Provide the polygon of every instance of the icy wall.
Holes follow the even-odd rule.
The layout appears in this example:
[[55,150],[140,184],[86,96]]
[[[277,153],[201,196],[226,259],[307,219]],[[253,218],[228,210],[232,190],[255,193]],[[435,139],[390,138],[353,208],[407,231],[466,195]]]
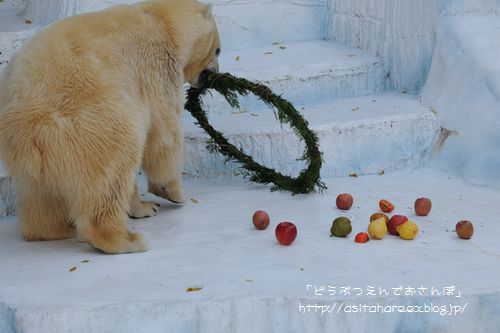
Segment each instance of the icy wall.
[[390,87],[400,91],[417,92],[425,82],[432,57],[435,37],[435,30],[439,17],[439,8],[437,0],[331,0],[329,14],[325,28],[325,37],[372,52],[384,59],[384,63],[389,74]]
[[25,6],[25,0],[4,0],[2,1],[6,6],[21,7]]
[[419,92],[426,81],[434,50],[436,38],[436,33],[441,22],[449,17],[469,13],[500,13],[500,0],[345,0],[329,0],[327,17],[324,25],[326,38],[338,41],[376,54],[384,59],[385,65],[390,74],[390,88],[405,92]]
[[325,37],[372,52],[383,58],[386,69],[390,74],[388,87],[405,92],[422,92],[422,103],[434,108],[443,127],[442,134],[431,161],[433,165],[459,174],[469,181],[480,184],[500,186],[500,0],[330,0],[328,18],[325,27]]
[[439,27],[436,48],[429,77],[422,94],[423,103],[433,106],[443,127],[441,140],[436,148],[435,155],[432,161],[434,165],[459,174],[470,182],[489,185],[500,186],[500,15],[492,13],[469,13],[445,19]]
[[440,0],[444,14],[453,15],[464,13],[500,13],[500,1],[496,0]]

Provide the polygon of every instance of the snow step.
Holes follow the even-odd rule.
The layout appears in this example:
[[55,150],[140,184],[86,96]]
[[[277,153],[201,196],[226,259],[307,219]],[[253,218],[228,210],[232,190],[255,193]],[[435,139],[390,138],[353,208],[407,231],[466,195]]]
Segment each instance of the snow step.
[[[384,93],[362,97],[341,99],[328,103],[299,109],[318,136],[324,160],[324,164],[321,172],[322,177],[346,176],[353,173],[360,174],[371,174],[387,170],[399,169],[418,165],[424,155],[431,148],[439,126],[434,113],[424,106],[413,96],[391,93]],[[230,142],[241,148],[258,162],[287,174],[296,175],[305,167],[305,162],[296,160],[302,156],[305,146],[288,126],[281,127],[270,109],[261,107],[257,110],[234,110],[229,114],[209,113],[209,120],[214,127],[225,134]],[[236,163],[226,161],[222,155],[211,153],[206,148],[208,135],[195,125],[190,113],[186,113],[183,118],[185,131],[185,176],[190,177],[210,178],[215,177],[231,177],[239,175],[241,171]]]
[[[220,70],[253,81],[258,81],[268,86],[276,93],[296,104],[316,103],[333,99],[371,94],[383,90],[386,76],[381,59],[358,49],[348,47],[334,42],[321,40],[289,43],[279,41],[265,46],[237,51],[222,52],[220,60]],[[214,109],[228,110],[229,106],[220,96],[206,102]],[[247,107],[254,106],[257,99],[251,96],[242,103]]]
[[214,5],[214,14],[220,34],[223,48],[226,51],[230,50],[247,49],[261,45],[268,44],[279,41],[293,42],[324,38],[324,29],[325,13],[328,9],[326,1],[319,0],[307,1],[282,0],[280,1],[211,1]]

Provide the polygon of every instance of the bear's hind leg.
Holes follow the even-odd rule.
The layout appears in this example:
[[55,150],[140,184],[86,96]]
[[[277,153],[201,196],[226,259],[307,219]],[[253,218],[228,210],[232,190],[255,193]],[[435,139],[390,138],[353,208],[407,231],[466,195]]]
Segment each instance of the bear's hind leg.
[[114,254],[142,252],[148,251],[149,247],[147,241],[138,233],[128,232],[125,221],[126,217],[122,216],[117,216],[109,213],[105,215],[99,215],[88,218],[79,217],[76,221],[76,225],[79,238],[95,248],[105,253]]
[[78,237],[95,248],[105,253],[122,253],[143,252],[149,249],[148,243],[140,234],[127,231],[126,218],[126,214],[113,212],[113,208],[111,211],[91,217],[78,217],[75,221]]
[[76,237],[76,231],[69,218],[63,198],[50,193],[45,193],[31,183],[30,187],[23,190],[18,190],[18,214],[21,224],[21,230],[23,238],[28,241],[41,240],[55,240]]
[[[103,186],[92,191],[86,198],[80,198],[76,201],[80,206],[74,207],[75,211],[75,224],[79,238],[97,249],[110,254],[141,252],[147,251],[149,247],[148,243],[140,234],[129,232],[127,228],[129,201],[133,186],[128,186],[129,183],[126,177],[119,177],[122,179],[116,181],[116,186]],[[131,174],[131,180],[134,181],[133,174]]]

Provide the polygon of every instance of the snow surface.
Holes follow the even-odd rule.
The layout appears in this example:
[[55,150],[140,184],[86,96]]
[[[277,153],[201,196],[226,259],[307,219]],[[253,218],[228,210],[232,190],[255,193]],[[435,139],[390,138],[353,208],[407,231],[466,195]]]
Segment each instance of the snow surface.
[[[147,253],[112,256],[101,254],[75,239],[46,242],[24,242],[20,237],[15,217],[0,221],[0,304],[0,328],[7,332],[14,328],[19,332],[328,332],[362,332],[377,328],[378,332],[469,331],[493,332],[500,330],[498,314],[500,301],[500,246],[497,240],[500,228],[497,222],[499,190],[469,185],[449,174],[427,169],[353,178],[326,179],[329,189],[321,194],[297,195],[271,191],[265,186],[244,184],[240,182],[190,181],[185,185],[190,199],[182,208],[162,201],[162,211],[154,218],[130,221],[130,228],[144,234],[150,240],[151,250]],[[407,241],[388,235],[384,240],[358,244],[353,241],[355,233],[366,230],[370,215],[378,210],[378,201],[381,197],[389,199],[397,206],[396,213],[407,215],[419,225],[420,232],[415,240]],[[332,305],[336,302],[348,304],[369,304],[398,305],[423,304],[466,306],[464,312],[455,316],[432,314],[316,313],[299,313],[299,304]],[[363,288],[431,287],[438,288],[455,286],[455,296],[334,296],[316,296],[306,285]],[[293,221],[298,227],[298,237],[291,246],[278,245],[274,235],[274,226],[280,221]],[[329,230],[332,220],[342,215],[352,218],[353,232],[346,238],[330,238]],[[412,206],[415,198],[423,195],[432,198],[433,209],[429,217],[415,217]],[[455,223],[462,219],[470,219],[476,228],[473,238],[467,241],[458,239],[454,231]],[[258,231],[251,225],[251,216],[256,209],[265,209],[271,217],[271,225],[266,231]],[[355,199],[354,207],[348,212],[339,211],[334,204],[336,195],[343,192],[352,193]],[[186,292],[189,287],[203,288],[196,292]]]

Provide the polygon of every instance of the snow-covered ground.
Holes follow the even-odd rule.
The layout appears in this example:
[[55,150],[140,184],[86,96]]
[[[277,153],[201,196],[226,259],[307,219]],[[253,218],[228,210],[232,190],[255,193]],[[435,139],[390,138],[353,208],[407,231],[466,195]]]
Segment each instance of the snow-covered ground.
[[[500,255],[498,213],[500,190],[470,185],[451,175],[428,169],[419,169],[353,178],[327,179],[328,190],[321,194],[299,195],[269,191],[267,186],[249,185],[242,182],[192,181],[186,184],[189,201],[181,208],[162,201],[162,211],[154,218],[131,221],[130,227],[144,234],[150,241],[151,251],[140,254],[105,256],[74,239],[60,241],[27,243],[20,239],[15,216],[0,222],[0,299],[4,304],[3,313],[0,305],[0,331],[10,333],[14,329],[20,332],[377,332],[421,332],[438,331],[461,332],[495,332],[500,326],[498,314],[500,301]],[[411,242],[393,236],[359,245],[353,241],[357,232],[366,230],[370,215],[378,210],[378,201],[382,198],[390,199],[396,206],[396,213],[407,215],[418,224],[421,233]],[[273,230],[280,221],[292,221],[298,228],[297,240],[289,246],[278,245]],[[330,238],[331,221],[339,215],[352,218],[353,232],[346,238]],[[433,199],[433,209],[428,217],[416,217],[413,211],[414,200],[422,194]],[[474,222],[475,232],[471,240],[459,240],[453,227],[462,218]],[[251,217],[256,209],[265,209],[271,217],[271,225],[265,231],[258,231],[252,226]],[[335,207],[336,194],[351,192],[355,199],[353,208],[345,213]],[[404,308],[388,308],[389,304],[417,311],[439,311],[418,314],[398,313]],[[367,306],[379,304],[387,313],[372,313],[375,309]],[[352,313],[354,304],[363,312]],[[187,292],[187,288],[203,288],[199,291]],[[442,295],[443,287],[451,295]],[[403,295],[397,296],[400,286]]]

